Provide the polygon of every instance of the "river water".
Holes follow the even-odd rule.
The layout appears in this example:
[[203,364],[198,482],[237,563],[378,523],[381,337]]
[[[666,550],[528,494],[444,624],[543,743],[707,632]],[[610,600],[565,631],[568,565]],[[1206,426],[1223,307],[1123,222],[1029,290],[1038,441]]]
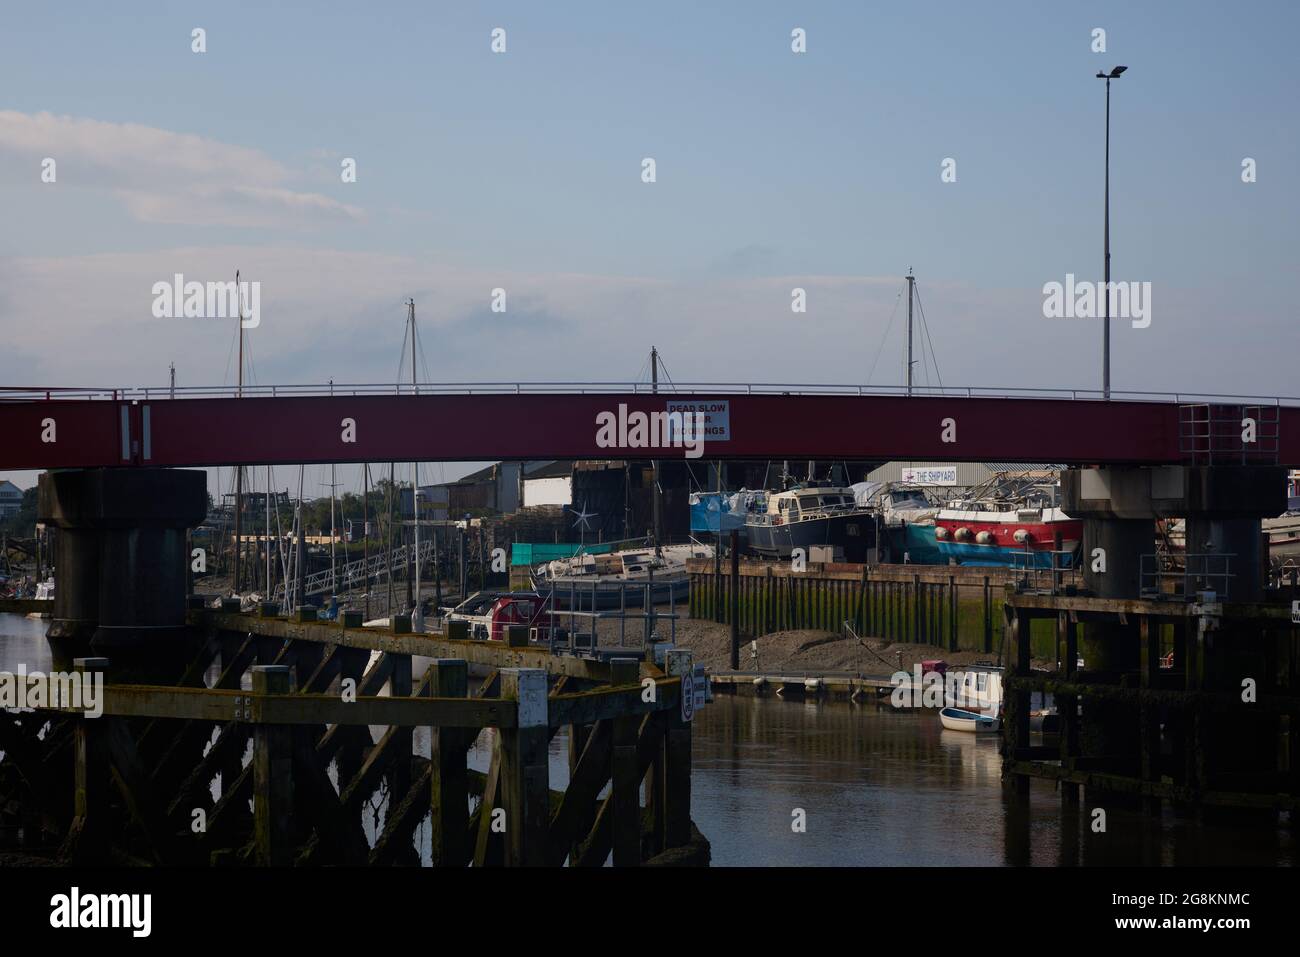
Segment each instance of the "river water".
[[[716,866],[994,866],[1017,863],[1056,867],[1063,861],[1102,864],[1292,864],[1295,852],[1292,833],[1270,816],[1203,819],[1197,826],[1167,810],[1159,822],[1100,799],[1103,831],[1087,794],[1079,816],[1063,810],[1060,795],[1051,783],[1034,781],[1027,806],[1007,800],[1000,782],[998,735],[968,735],[942,729],[935,714],[837,703],[811,703],[719,696],[696,715],[693,725],[692,817],[711,843]],[[45,622],[0,613],[0,671],[49,669],[50,658],[44,638]],[[563,728],[551,743],[551,787],[567,785],[567,745]],[[491,755],[487,732],[469,752],[469,765],[485,771]],[[428,755],[428,730],[415,729],[415,752]],[[428,837],[423,827],[416,837],[428,860]],[[384,808],[378,799],[373,812],[381,827]]]

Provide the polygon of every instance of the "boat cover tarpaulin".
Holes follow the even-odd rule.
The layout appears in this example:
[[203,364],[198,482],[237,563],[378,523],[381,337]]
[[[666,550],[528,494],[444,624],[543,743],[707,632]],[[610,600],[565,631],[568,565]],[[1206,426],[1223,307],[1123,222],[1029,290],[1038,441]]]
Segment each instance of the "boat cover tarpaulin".
[[738,497],[714,492],[712,493],[692,493],[690,497],[690,505],[691,531],[720,533],[742,528],[744,523],[744,510],[737,511],[733,509],[733,500]]
[[862,506],[868,506],[872,504],[874,498],[884,484],[883,482],[863,481],[850,486],[854,493],[855,499],[855,505]]

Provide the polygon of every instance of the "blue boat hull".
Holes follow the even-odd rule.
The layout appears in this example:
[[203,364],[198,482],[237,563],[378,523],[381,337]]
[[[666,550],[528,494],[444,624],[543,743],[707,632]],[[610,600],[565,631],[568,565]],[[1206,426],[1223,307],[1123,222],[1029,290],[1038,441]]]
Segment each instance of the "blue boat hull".
[[[972,566],[1051,569],[1053,556],[1050,551],[1030,551],[964,542],[939,541],[937,545],[938,551],[946,559],[952,559],[961,565]],[[1070,567],[1067,563],[1061,567]]]

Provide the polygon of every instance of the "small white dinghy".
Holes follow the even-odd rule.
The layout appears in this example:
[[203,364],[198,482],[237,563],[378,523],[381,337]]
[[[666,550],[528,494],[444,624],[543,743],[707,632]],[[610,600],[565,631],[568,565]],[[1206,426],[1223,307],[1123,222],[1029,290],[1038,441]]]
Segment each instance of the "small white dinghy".
[[995,717],[991,717],[978,713],[951,707],[944,707],[940,712],[940,719],[943,727],[949,730],[973,733],[993,733],[1000,730],[1000,720]]

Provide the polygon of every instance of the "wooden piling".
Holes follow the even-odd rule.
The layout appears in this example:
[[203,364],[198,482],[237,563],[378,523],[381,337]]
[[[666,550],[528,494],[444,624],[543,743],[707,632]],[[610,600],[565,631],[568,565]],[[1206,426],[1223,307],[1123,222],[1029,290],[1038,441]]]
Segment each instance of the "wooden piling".
[[[640,863],[640,786],[636,745],[639,716],[628,715],[613,719],[612,763],[611,768],[613,807],[613,866],[634,866]],[[637,684],[639,675],[639,664],[635,659],[617,658],[610,661],[610,686]]]
[[[61,858],[72,864],[105,863],[108,855],[109,831],[107,819],[110,779],[107,719],[79,716],[74,721],[74,774],[75,780],[74,817],[60,854]],[[101,657],[74,658],[74,671],[82,673],[84,682],[95,675],[104,676],[108,670],[109,659]]]
[[[468,785],[465,732],[461,729],[434,726],[430,729],[431,737],[430,767],[431,779],[431,848],[433,866],[462,867],[469,861],[468,832]],[[462,698],[468,695],[468,665],[464,659],[436,659],[429,667],[429,685],[432,696],[440,698]]]
[[[1015,687],[1006,697],[1005,709],[1007,738],[1004,742],[1004,746],[1016,761],[1029,749],[1029,692]],[[1017,677],[1028,677],[1030,673],[1030,636],[1029,617],[1011,605],[1003,605],[1007,639],[1010,648],[1011,674]],[[1012,775],[1011,787],[1017,796],[1028,798],[1029,778],[1023,775]]]
[[501,806],[506,813],[505,864],[538,866],[546,863],[546,845],[549,820],[549,783],[546,673],[539,669],[501,668],[501,698],[515,703],[518,717],[516,727],[498,729],[501,758],[500,771]]
[[[253,781],[255,857],[260,866],[287,866],[292,862],[295,842],[293,825],[294,795],[292,727],[284,725],[258,724],[254,732]],[[283,665],[259,665],[252,668],[253,690],[255,694],[288,694],[290,690],[290,669]]]

